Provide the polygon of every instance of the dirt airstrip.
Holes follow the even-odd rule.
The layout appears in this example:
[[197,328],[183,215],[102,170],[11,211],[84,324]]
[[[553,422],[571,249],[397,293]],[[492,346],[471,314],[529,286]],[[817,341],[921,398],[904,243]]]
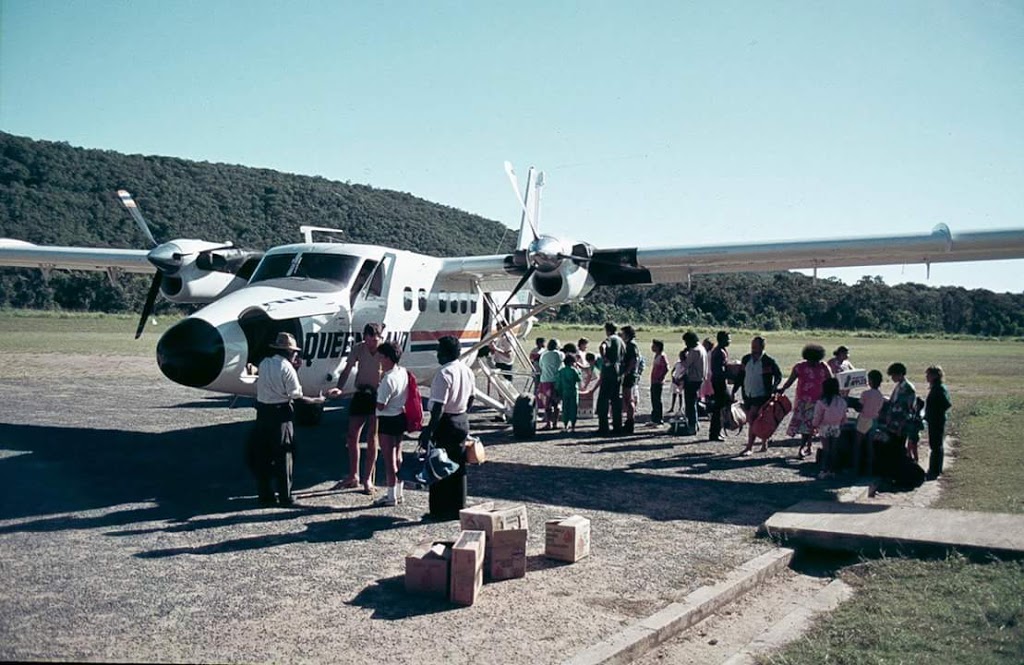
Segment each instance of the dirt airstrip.
[[[831,486],[813,479],[811,466],[795,459],[793,442],[752,457],[737,457],[740,441],[714,444],[643,427],[633,437],[595,438],[593,421],[584,421],[577,436],[543,432],[531,442],[518,442],[485,411],[474,415],[474,426],[488,447],[490,462],[470,472],[470,500],[526,503],[531,524],[527,578],[486,585],[477,604],[466,609],[404,593],[403,555],[421,540],[454,538],[458,524],[426,522],[426,492],[408,490],[406,505],[374,509],[362,493],[329,491],[346,467],[341,449],[345,409],[331,408],[320,427],[300,430],[295,478],[303,510],[255,509],[253,484],[243,465],[241,444],[253,415],[247,404],[230,410],[228,399],[170,384],[148,358],[53,355],[6,355],[0,378],[0,657],[5,660],[266,661],[500,662],[538,664],[560,662],[774,546],[753,536],[757,526],[772,513],[803,499],[824,499]],[[570,566],[542,557],[544,520],[574,512],[592,519],[593,556]]]

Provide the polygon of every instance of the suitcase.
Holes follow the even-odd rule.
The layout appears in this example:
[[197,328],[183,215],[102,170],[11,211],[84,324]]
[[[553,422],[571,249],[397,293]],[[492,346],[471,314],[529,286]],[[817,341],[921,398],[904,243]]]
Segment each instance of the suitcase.
[[783,394],[775,393],[763,406],[754,421],[750,426],[755,438],[767,441],[772,437],[784,418],[789,414],[792,409],[791,401]]

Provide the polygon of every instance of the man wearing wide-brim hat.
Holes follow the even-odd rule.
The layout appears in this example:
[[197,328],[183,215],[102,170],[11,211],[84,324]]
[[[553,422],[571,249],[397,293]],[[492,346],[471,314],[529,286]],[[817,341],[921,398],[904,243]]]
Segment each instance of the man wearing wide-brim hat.
[[257,419],[248,444],[248,458],[250,466],[257,480],[258,498],[260,505],[267,506],[277,504],[288,507],[295,506],[291,491],[294,444],[293,414],[292,399],[303,399],[302,389],[293,362],[300,350],[293,335],[281,331],[269,346],[271,353],[259,363],[257,383]]

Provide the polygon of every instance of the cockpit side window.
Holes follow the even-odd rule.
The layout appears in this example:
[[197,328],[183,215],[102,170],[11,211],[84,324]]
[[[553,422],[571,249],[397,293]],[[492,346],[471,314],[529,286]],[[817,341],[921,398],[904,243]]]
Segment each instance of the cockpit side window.
[[350,304],[354,306],[356,298],[377,267],[379,262],[371,259],[365,260],[352,284],[351,291]]
[[383,296],[384,279],[385,271],[384,267],[382,264],[377,267],[372,276],[370,282],[367,295],[372,296],[379,297]]

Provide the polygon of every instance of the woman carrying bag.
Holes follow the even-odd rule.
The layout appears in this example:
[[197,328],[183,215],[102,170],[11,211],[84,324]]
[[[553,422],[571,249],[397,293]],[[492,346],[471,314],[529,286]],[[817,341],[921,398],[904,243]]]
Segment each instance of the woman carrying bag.
[[440,520],[458,519],[458,511],[465,507],[467,491],[464,450],[463,445],[469,433],[468,409],[475,389],[475,377],[471,369],[459,360],[461,347],[458,338],[451,336],[444,336],[438,340],[437,358],[441,366],[433,380],[430,393],[430,419],[421,432],[420,445],[427,449],[431,441],[438,447],[444,450],[451,461],[458,465],[457,471],[429,485],[429,517]]

